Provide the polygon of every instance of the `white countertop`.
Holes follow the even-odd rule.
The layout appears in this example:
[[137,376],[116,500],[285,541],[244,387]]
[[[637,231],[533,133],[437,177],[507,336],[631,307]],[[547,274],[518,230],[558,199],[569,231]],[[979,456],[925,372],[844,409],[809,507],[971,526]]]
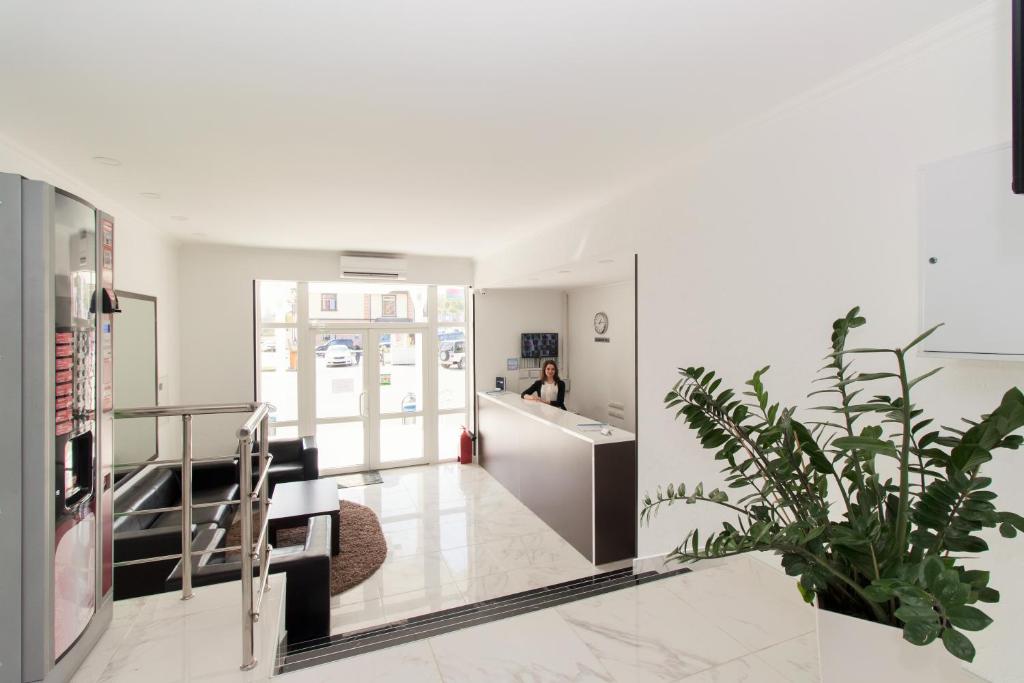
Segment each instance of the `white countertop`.
[[506,408],[520,413],[529,418],[547,424],[571,435],[596,445],[619,443],[635,440],[635,434],[610,425],[611,434],[606,436],[595,428],[584,429],[577,426],[582,423],[595,423],[599,421],[539,402],[522,399],[518,393],[506,392],[498,394],[480,391],[477,395],[483,400],[489,400]]

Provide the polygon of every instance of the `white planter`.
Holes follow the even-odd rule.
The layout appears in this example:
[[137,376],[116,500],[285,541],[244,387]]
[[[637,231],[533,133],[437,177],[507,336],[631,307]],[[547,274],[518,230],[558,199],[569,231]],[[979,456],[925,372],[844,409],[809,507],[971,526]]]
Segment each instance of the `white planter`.
[[822,609],[816,609],[821,683],[880,683],[892,681],[902,683],[977,683],[982,680],[962,668],[963,662],[948,653],[939,640],[925,647],[915,646],[903,640],[900,629],[830,612]]

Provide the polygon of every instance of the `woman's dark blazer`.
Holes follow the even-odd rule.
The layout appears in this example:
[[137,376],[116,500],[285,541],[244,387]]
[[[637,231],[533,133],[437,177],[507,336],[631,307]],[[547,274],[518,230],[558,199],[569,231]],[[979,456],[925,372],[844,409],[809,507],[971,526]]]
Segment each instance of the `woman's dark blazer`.
[[[566,410],[564,402],[565,394],[566,390],[564,381],[560,379],[557,381],[558,387],[558,392],[557,399],[549,404],[551,405]],[[541,393],[542,380],[537,380],[521,393],[521,397],[524,397],[529,394],[536,393],[539,397]]]

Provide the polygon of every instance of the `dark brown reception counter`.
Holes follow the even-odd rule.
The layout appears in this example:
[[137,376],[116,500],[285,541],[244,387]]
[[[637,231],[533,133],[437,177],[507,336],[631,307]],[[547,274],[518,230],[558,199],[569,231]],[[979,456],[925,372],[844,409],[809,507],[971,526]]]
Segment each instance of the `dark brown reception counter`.
[[597,565],[635,557],[637,521],[637,469],[635,435],[614,427],[610,435],[582,429],[577,425],[594,421],[541,403],[525,401],[513,393],[492,394],[480,391],[478,403],[478,451],[480,465],[583,555]]

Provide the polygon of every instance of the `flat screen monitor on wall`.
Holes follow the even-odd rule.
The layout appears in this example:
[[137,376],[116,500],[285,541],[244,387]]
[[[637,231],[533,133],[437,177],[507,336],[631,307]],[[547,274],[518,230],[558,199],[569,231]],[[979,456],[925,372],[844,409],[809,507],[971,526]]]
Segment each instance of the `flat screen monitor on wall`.
[[558,333],[522,333],[521,338],[521,358],[553,358],[558,356]]

